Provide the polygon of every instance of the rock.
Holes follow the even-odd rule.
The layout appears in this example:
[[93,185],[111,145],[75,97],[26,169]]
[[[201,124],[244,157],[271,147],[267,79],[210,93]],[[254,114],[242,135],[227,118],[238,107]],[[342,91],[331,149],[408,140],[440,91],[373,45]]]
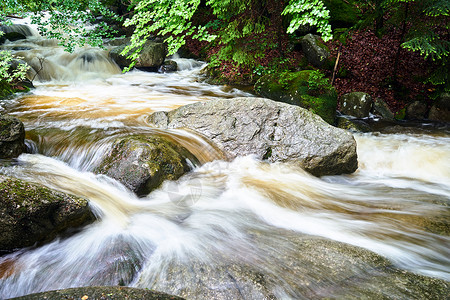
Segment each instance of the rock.
[[44,186],[0,175],[0,230],[2,233],[0,237],[0,250],[12,250],[18,248],[31,246],[38,242],[42,242],[50,240],[58,234],[63,232],[72,227],[77,227],[96,220],[94,216],[89,208],[87,200],[83,199],[57,191],[49,189]]
[[314,66],[319,68],[325,65],[330,54],[329,50],[327,48],[323,43],[319,41],[319,37],[311,34],[307,34],[301,41],[302,50],[310,63]]
[[430,110],[428,118],[431,120],[445,122],[450,122],[450,93],[442,93],[435,101],[433,105]]
[[165,60],[163,64],[159,69],[159,72],[166,73],[170,72],[174,72],[177,71],[177,66],[178,68],[177,62],[173,60]]
[[419,275],[395,268],[388,260],[366,249],[318,237],[303,235],[281,230],[276,234],[251,230],[249,234],[252,238],[252,242],[260,252],[252,256],[258,263],[253,262],[245,263],[244,254],[234,252],[215,254],[213,260],[193,258],[182,260],[174,260],[165,264],[165,269],[153,277],[144,273],[136,285],[145,286],[145,282],[151,282],[152,288],[190,299],[340,299],[409,299],[443,299],[447,296],[449,285],[446,281]]
[[[161,42],[147,41],[144,45],[139,57],[135,66],[136,68],[140,68],[146,70],[152,70],[156,71],[163,63],[167,54],[167,50],[165,45]],[[109,54],[110,58],[114,60],[120,68],[129,67],[131,60],[120,54],[124,49],[127,45],[123,45],[112,48]]]
[[444,108],[440,108],[435,105],[433,105],[430,110],[429,114],[428,119],[435,121],[446,122],[450,122],[450,110]]
[[0,44],[2,44],[7,40],[11,41],[15,41],[23,39],[25,39],[29,36],[33,36],[33,34],[29,26],[20,24],[16,24],[8,26],[4,25],[0,25],[0,31],[4,31],[4,35],[0,36]]
[[117,139],[113,144],[110,151],[105,155],[100,165],[96,168],[95,173],[101,173],[115,179],[140,196],[146,195],[156,188],[165,180],[175,180],[190,170],[187,159],[196,163],[196,158],[183,147],[165,138],[156,136],[140,136],[136,135]]
[[361,120],[353,120],[343,117],[338,117],[337,120],[337,127],[343,129],[347,130],[351,132],[368,132],[372,131],[369,125],[365,122]]
[[394,120],[394,115],[385,101],[380,98],[376,98],[374,104],[374,114],[376,114],[380,116],[384,119],[389,120]]
[[270,162],[285,161],[290,161],[294,162],[316,176],[347,173],[354,172],[357,168],[356,142],[351,134],[328,124],[319,117],[300,107],[261,98],[237,98],[215,100],[190,104],[168,112],[155,112],[149,118],[149,123],[162,128],[172,128],[187,127],[202,134],[218,145],[231,159],[239,156],[254,155],[259,159],[266,159]]
[[21,300],[40,300],[44,299],[49,300],[74,299],[104,300],[120,300],[131,299],[136,300],[140,299],[145,300],[177,300],[182,298],[151,290],[116,286],[117,287],[110,286],[112,287],[83,287],[37,293],[10,299]]
[[337,94],[334,88],[329,84],[328,80],[315,75],[320,73],[316,71],[308,70],[298,72],[275,74],[270,74],[262,76],[255,84],[254,88],[257,95],[277,101],[299,106],[309,110],[321,117],[330,124],[334,124],[336,115],[337,99]]
[[15,117],[7,115],[0,115],[0,158],[14,158],[18,156],[25,151],[25,131],[23,123]]
[[427,106],[425,103],[418,101],[416,101],[407,106],[406,113],[408,119],[413,120],[419,120],[424,119],[427,112]]
[[362,92],[354,92],[343,95],[340,101],[340,109],[343,114],[350,115],[355,117],[360,118],[368,117],[372,106],[372,99],[370,95],[366,93]]

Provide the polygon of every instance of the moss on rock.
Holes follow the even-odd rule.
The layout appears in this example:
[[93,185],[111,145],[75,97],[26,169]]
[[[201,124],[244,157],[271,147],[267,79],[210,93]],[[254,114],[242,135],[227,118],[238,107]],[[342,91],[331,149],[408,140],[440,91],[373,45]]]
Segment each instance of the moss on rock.
[[331,86],[326,78],[321,77],[319,71],[309,70],[305,70],[297,72],[289,72],[274,74],[269,74],[260,78],[255,85],[255,90],[258,95],[269,98],[273,100],[299,106],[305,108],[321,117],[330,124],[334,124],[335,120],[337,101],[337,94],[334,88]]
[[165,180],[175,180],[190,170],[186,158],[196,162],[196,158],[185,148],[163,137],[157,136],[147,136],[135,135],[117,139],[112,146],[111,150],[105,156],[94,172],[104,174],[119,181],[135,193],[141,196],[145,195],[157,187]]
[[88,201],[84,199],[46,188],[44,186],[0,175],[0,230],[2,234],[0,237],[0,250],[11,250],[17,248],[31,246],[37,242],[41,242],[50,240],[60,233],[71,227],[77,227],[82,225],[95,219],[88,206]]

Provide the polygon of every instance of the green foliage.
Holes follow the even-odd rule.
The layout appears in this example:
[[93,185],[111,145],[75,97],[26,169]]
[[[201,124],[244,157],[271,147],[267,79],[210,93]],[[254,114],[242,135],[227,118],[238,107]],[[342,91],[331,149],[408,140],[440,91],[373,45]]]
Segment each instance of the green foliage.
[[148,38],[155,34],[168,37],[165,40],[168,45],[168,50],[169,54],[173,54],[185,43],[184,36],[191,36],[196,39],[212,41],[216,37],[208,34],[205,26],[194,26],[190,20],[200,4],[200,0],[182,0],[178,1],[164,0],[143,0],[135,2],[134,15],[129,19],[125,20],[124,26],[135,26],[134,32],[131,38],[131,44],[124,49],[122,53],[124,55],[131,53],[128,57],[134,61],[128,69],[132,67],[139,56],[139,53]]
[[325,75],[321,72],[317,70],[312,70],[314,71],[309,72],[309,76],[307,81],[307,85],[310,90],[315,91],[320,91],[329,86],[330,86],[329,79],[324,77]]
[[130,59],[136,60],[145,41],[154,34],[165,37],[165,41],[168,45],[169,54],[175,53],[184,43],[187,36],[200,40],[213,41],[220,47],[219,51],[212,59],[212,65],[228,60],[234,61],[238,65],[248,65],[253,68],[257,66],[255,58],[262,57],[264,48],[273,46],[273,43],[247,44],[245,40],[253,36],[264,33],[269,25],[277,19],[281,27],[281,15],[291,15],[292,20],[287,32],[292,33],[303,24],[315,25],[325,40],[329,40],[331,36],[331,29],[327,22],[329,15],[321,0],[308,1],[304,0],[291,0],[287,6],[283,7],[281,3],[274,0],[263,1],[255,0],[208,0],[204,3],[210,12],[210,20],[204,24],[194,24],[191,20],[199,8],[200,0],[137,0],[133,2],[134,8],[134,15],[125,21],[125,26],[135,26],[135,30],[131,40],[131,44],[121,53],[127,56],[131,51]]
[[[21,80],[25,80],[26,73],[29,67],[25,64],[18,63],[16,68],[11,68],[11,64],[16,58],[13,57],[12,53],[8,51],[2,50],[0,53],[0,81],[5,82],[9,84],[13,84]],[[4,34],[3,31],[0,31],[0,38]]]
[[289,3],[283,11],[282,14],[285,15],[289,14],[293,17],[291,21],[287,30],[288,33],[292,33],[296,30],[303,25],[311,25],[317,27],[317,31],[321,33],[323,41],[327,41],[332,39],[331,27],[328,22],[329,17],[329,12],[322,0],[290,0]]

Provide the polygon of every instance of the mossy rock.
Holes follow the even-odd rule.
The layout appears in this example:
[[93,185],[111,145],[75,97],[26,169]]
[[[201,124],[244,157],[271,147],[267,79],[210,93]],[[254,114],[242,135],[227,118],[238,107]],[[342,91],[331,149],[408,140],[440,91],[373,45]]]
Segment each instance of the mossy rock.
[[337,94],[335,90],[330,84],[320,80],[315,82],[310,75],[318,72],[310,69],[297,72],[290,72],[264,75],[255,83],[255,90],[258,95],[277,101],[299,106],[305,108],[321,117],[330,124],[334,124],[336,114],[337,98]]
[[17,118],[13,116],[0,114],[0,159],[14,158],[18,156],[25,151],[25,131],[23,123]]
[[63,232],[72,227],[78,227],[95,220],[95,218],[90,209],[87,200],[50,189],[38,184],[31,183],[21,180],[0,175],[0,230],[2,233],[0,236],[0,250],[12,250],[18,248],[31,246],[39,242],[49,241],[58,234]]
[[185,148],[164,137],[158,136],[135,135],[117,139],[113,144],[110,151],[105,155],[100,165],[96,168],[94,172],[106,175],[117,180],[139,196],[144,196],[161,185],[164,180],[176,180],[191,169],[190,168],[187,160],[193,162],[197,162],[196,158]]

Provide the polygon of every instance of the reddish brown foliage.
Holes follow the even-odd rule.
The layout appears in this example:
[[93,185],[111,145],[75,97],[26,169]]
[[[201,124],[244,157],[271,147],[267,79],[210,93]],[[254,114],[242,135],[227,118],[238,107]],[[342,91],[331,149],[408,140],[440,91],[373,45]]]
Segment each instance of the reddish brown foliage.
[[[432,86],[426,85],[421,82],[426,76],[430,70],[431,64],[422,57],[415,53],[402,49],[400,51],[400,55],[397,78],[397,84],[395,84],[394,64],[397,51],[400,44],[399,37],[399,30],[394,30],[390,33],[379,38],[370,30],[353,32],[345,47],[343,45],[339,63],[339,68],[348,70],[349,74],[346,78],[337,78],[335,81],[335,87],[340,95],[354,91],[362,91],[371,94],[373,98],[379,97],[386,101],[393,111],[397,111],[404,107],[407,103],[417,99],[429,99],[429,95],[433,90]],[[333,55],[337,56],[337,42],[330,43]]]

